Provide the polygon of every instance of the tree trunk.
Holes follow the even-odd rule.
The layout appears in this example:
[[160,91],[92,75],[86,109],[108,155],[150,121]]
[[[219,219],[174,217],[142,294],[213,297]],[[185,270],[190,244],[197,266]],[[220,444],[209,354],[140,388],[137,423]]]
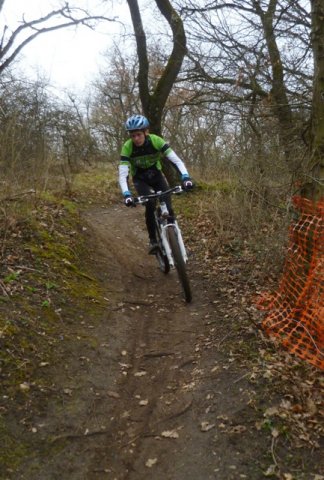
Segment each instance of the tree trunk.
[[142,22],[141,14],[139,8],[137,0],[127,0],[130,12],[135,35],[139,65],[139,70],[137,79],[139,87],[139,93],[144,115],[148,116],[150,100],[150,95],[148,82],[149,64],[148,58],[147,49],[146,37]]
[[[181,18],[168,0],[155,0],[156,4],[160,11],[167,21],[172,31],[173,39],[173,48],[167,63],[156,85],[154,91],[150,92],[148,79],[149,65],[147,51],[146,38],[142,23],[140,11],[137,0],[127,0],[131,15],[132,22],[135,34],[139,64],[138,81],[140,98],[144,115],[147,116],[150,122],[150,130],[157,135],[161,135],[162,129],[162,114],[169,95],[179,72],[186,52],[186,36]],[[175,183],[175,172],[169,162],[164,165],[164,172],[171,184]]]
[[302,194],[308,198],[316,201],[323,200],[324,194],[324,100],[324,7],[323,0],[311,0],[312,14],[312,44],[314,60],[314,72],[313,93],[311,123],[311,139],[310,162],[308,170],[310,172],[309,179],[302,188]]
[[288,167],[291,173],[295,173],[296,169],[294,155],[294,150],[292,147],[294,143],[294,137],[293,118],[287,94],[284,77],[284,71],[280,53],[275,35],[274,18],[278,0],[270,0],[267,11],[263,11],[259,2],[255,0],[254,6],[261,20],[263,28],[264,34],[272,69],[272,87],[271,94],[274,104],[273,112],[278,120],[280,128],[279,133],[280,143],[283,149]]

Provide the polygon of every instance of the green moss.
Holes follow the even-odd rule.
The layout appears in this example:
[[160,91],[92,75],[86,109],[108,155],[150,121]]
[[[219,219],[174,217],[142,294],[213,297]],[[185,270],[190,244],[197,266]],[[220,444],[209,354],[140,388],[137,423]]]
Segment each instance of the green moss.
[[16,325],[9,320],[4,321],[0,320],[1,330],[1,335],[4,336],[10,336],[15,334],[18,333],[19,330]]
[[[56,338],[68,338],[69,332],[65,325],[65,321],[75,317],[75,312],[82,308],[82,315],[95,318],[106,304],[103,299],[104,294],[99,283],[87,270],[83,259],[87,258],[86,249],[76,213],[77,209],[72,202],[63,200],[51,205],[45,204],[39,206],[34,216],[26,217],[24,228],[25,237],[22,256],[28,252],[28,259],[24,262],[29,268],[20,274],[10,272],[6,277],[6,283],[15,289],[10,296],[4,297],[0,307],[4,313],[0,316],[1,348],[0,359],[5,388],[5,391],[17,395],[21,381],[38,378],[42,373],[38,370],[39,358],[46,358],[49,362],[55,353]],[[8,309],[7,303],[14,304],[14,308]]]
[[70,262],[76,260],[76,253],[72,249],[70,245],[62,243],[62,238],[50,234],[47,230],[39,229],[35,235],[40,241],[36,243],[32,240],[28,247],[32,253],[41,258],[51,259],[56,262],[60,264],[70,265]]
[[10,303],[10,298],[7,296],[0,296],[0,303]]
[[[104,292],[95,280],[90,281],[89,279],[83,277],[79,271],[79,273],[83,279],[74,279],[67,282],[66,287],[69,293],[69,295],[77,299],[82,306],[88,305],[90,309],[89,300],[97,303],[98,304],[103,304],[103,296]],[[92,305],[90,310],[93,310],[93,305]]]
[[[0,478],[7,478],[11,471],[17,470],[26,458],[31,459],[37,450],[41,457],[62,447],[61,442],[53,449],[49,442],[28,444],[32,439],[27,432],[22,440],[16,431],[17,425],[11,423],[15,415],[15,405],[19,405],[19,409],[36,408],[38,397],[34,395],[33,387],[25,394],[19,385],[27,381],[30,385],[45,386],[53,381],[46,374],[46,369],[40,368],[40,363],[46,362],[50,365],[55,364],[59,352],[74,345],[76,334],[89,348],[98,349],[99,340],[77,320],[80,315],[94,324],[102,316],[102,309],[108,304],[103,299],[104,293],[99,282],[88,268],[93,268],[87,264],[87,246],[84,241],[78,213],[80,202],[59,198],[50,193],[45,193],[32,208],[20,210],[21,222],[17,222],[19,234],[11,237],[8,252],[16,252],[18,265],[27,266],[24,270],[13,266],[7,271],[4,263],[1,275],[10,295],[0,297],[0,359],[2,394],[7,399],[8,415],[3,417],[0,421],[1,450],[0,455]],[[107,187],[107,177],[102,177],[103,192]],[[88,183],[84,177],[84,186]],[[88,198],[86,191],[83,195]]]
[[73,202],[69,200],[65,199],[62,199],[61,202],[62,206],[71,214],[73,214],[73,215],[77,213],[78,209],[77,205]]
[[23,442],[19,439],[9,432],[3,418],[0,418],[0,436],[1,440],[0,459],[0,463],[5,469],[10,470],[16,469],[21,463],[29,452],[29,449],[26,443]]
[[7,283],[10,283],[18,279],[19,275],[19,272],[13,272],[11,273],[5,277],[3,281],[4,281],[5,285]]
[[65,444],[63,441],[53,443],[49,437],[46,441],[42,440],[40,443],[32,439],[23,442],[18,434],[12,433],[10,426],[6,424],[5,419],[0,417],[0,436],[1,440],[0,459],[0,478],[9,478],[10,474],[19,468],[27,458],[32,459],[32,461],[29,465],[28,469],[25,473],[29,478],[34,477],[39,469],[39,460],[34,456],[38,453],[41,457],[46,458],[50,455],[56,455],[64,448]]
[[48,190],[46,191],[41,192],[40,197],[41,200],[47,202],[54,202],[54,204],[57,200],[57,198],[55,194],[55,193]]

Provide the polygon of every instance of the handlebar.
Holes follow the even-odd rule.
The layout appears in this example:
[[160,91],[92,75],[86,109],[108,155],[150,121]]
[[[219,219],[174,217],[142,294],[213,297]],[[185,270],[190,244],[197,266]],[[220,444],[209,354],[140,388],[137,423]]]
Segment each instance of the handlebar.
[[175,194],[179,194],[185,191],[183,189],[180,185],[178,185],[165,191],[160,191],[155,193],[137,197],[134,197],[134,203],[137,204],[142,204],[147,202],[151,199],[159,198],[171,193]]

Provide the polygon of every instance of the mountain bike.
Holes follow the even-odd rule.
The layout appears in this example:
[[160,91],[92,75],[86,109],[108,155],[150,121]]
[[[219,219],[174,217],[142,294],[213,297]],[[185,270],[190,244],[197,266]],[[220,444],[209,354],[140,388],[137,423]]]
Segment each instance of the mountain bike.
[[177,221],[170,216],[165,201],[165,196],[169,194],[179,194],[184,191],[181,186],[176,186],[163,192],[158,192],[143,196],[135,197],[134,200],[135,204],[144,204],[151,200],[156,200],[155,211],[155,223],[156,229],[157,247],[154,253],[157,259],[161,271],[166,274],[174,267],[177,271],[178,277],[182,287],[184,297],[187,303],[191,302],[192,296],[189,279],[186,268],[188,258],[181,232]]

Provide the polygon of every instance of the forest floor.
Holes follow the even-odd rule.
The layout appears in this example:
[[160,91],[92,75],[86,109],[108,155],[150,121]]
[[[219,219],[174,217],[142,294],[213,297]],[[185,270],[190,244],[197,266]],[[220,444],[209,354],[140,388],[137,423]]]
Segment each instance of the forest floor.
[[[3,296],[0,312],[8,321],[1,334],[2,349],[15,358],[16,378],[9,360],[3,362],[2,375],[0,441],[2,448],[0,478],[8,480],[146,480],[224,480],[278,478],[285,480],[322,480],[324,476],[320,461],[319,372],[282,351],[266,338],[259,327],[262,317],[255,307],[255,299],[261,288],[260,268],[252,254],[219,252],[210,259],[204,252],[204,243],[197,230],[193,241],[188,228],[183,226],[190,257],[188,265],[193,294],[191,305],[184,303],[175,271],[165,275],[159,271],[154,257],[148,255],[142,208],[128,209],[117,203],[110,206],[89,206],[82,214],[79,227],[85,246],[79,256],[83,271],[78,274],[84,285],[73,285],[75,270],[65,250],[60,253],[61,266],[43,290],[32,285],[28,276],[42,270],[52,260],[42,247],[42,259],[36,262],[37,253],[25,242],[20,254],[9,249],[4,264],[11,266],[7,272],[19,272],[15,278],[2,282]],[[33,311],[24,304],[27,294],[43,306],[38,321],[32,319]],[[60,236],[67,235],[74,241],[76,232],[66,224]],[[20,353],[13,340],[20,336]],[[60,273],[63,279],[62,288],[58,287]],[[22,344],[23,331],[28,341]],[[44,236],[38,240],[45,245]]]

